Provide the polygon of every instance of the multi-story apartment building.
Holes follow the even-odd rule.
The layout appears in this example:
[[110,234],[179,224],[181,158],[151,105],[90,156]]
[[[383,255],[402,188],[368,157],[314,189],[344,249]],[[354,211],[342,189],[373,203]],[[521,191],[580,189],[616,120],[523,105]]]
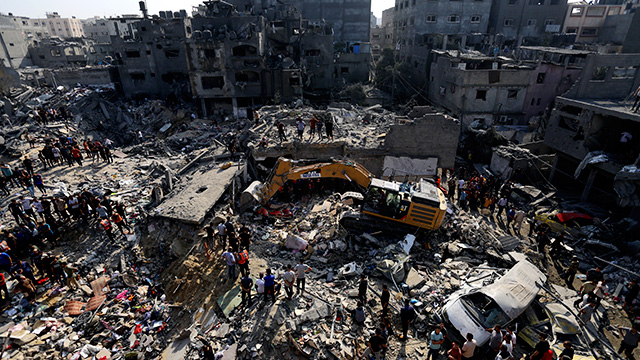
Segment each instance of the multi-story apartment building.
[[489,33],[495,37],[494,40],[514,47],[518,47],[523,44],[537,45],[546,37],[555,34],[560,33],[562,29],[562,25],[567,9],[567,0],[493,0],[490,16],[489,25]]
[[46,26],[51,36],[55,36],[66,39],[71,38],[80,38],[84,36],[84,32],[81,20],[74,18],[76,17],[67,18],[63,18],[56,12],[46,13],[46,18],[40,18],[30,19],[32,26]]
[[96,17],[84,20],[83,23],[83,30],[86,37],[94,40],[99,43],[109,43],[111,40],[111,36],[116,36],[124,38],[134,38],[136,30],[134,24],[142,19],[137,15],[123,15],[113,18],[106,18]]
[[622,14],[624,10],[624,5],[602,5],[582,2],[580,3],[574,3],[570,4],[564,21],[563,32],[576,35],[576,42],[581,43],[588,43],[597,42],[601,29],[605,24],[607,17]]
[[32,65],[29,55],[29,46],[37,44],[43,39],[49,37],[49,33],[47,27],[40,24],[35,24],[27,17],[14,16],[11,14],[6,15],[0,15],[0,62],[6,66],[12,68],[17,68]]
[[443,51],[439,50],[432,50],[433,58],[431,65],[429,84],[429,100],[447,109],[461,121],[463,126],[468,126],[475,122],[482,125],[490,125],[494,123],[517,123],[524,118],[523,109],[527,91],[532,74],[535,70],[535,66],[520,64],[514,60],[502,57],[487,56],[476,51],[461,52],[456,50]]

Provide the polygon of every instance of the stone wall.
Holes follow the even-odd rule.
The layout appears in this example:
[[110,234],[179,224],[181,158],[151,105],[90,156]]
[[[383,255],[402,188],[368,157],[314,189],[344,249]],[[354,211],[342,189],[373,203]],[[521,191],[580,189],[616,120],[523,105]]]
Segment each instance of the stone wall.
[[442,114],[429,114],[414,120],[414,122],[406,125],[392,125],[385,139],[385,148],[388,152],[398,156],[406,156],[418,158],[436,157],[440,160],[438,166],[442,168],[450,168],[454,166],[455,158],[461,126],[458,122],[453,119]]

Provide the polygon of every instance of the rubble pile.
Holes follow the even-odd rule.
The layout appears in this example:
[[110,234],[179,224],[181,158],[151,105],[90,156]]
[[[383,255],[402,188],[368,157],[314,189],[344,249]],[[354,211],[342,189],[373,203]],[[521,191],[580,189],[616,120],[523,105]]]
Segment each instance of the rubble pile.
[[[16,292],[1,314],[0,337],[8,341],[2,359],[144,359],[201,359],[207,346],[223,358],[263,359],[282,358],[355,358],[365,351],[368,339],[381,322],[380,295],[385,284],[391,293],[387,330],[396,333],[401,329],[399,310],[407,298],[417,313],[405,344],[390,336],[387,358],[423,359],[429,348],[429,334],[442,320],[453,338],[470,329],[456,328],[443,312],[454,300],[482,291],[525,261],[553,285],[547,297],[573,301],[578,296],[564,280],[566,268],[574,254],[579,261],[578,281],[593,267],[601,266],[612,291],[588,325],[603,328],[615,323],[630,281],[637,278],[639,243],[633,234],[639,224],[630,219],[602,220],[595,209],[592,224],[557,232],[550,227],[557,212],[584,212],[587,206],[563,200],[552,187],[529,183],[515,172],[496,174],[491,167],[473,162],[490,154],[472,154],[459,164],[461,174],[480,173],[449,180],[452,173],[438,172],[438,186],[449,194],[445,219],[439,229],[407,231],[399,227],[368,233],[344,228],[341,217],[358,212],[363,197],[344,194],[345,186],[319,181],[305,191],[295,185],[262,205],[238,210],[238,195],[254,173],[269,173],[267,167],[251,160],[252,147],[279,148],[276,121],[286,124],[288,140],[295,139],[296,119],[313,117],[334,123],[335,142],[370,149],[380,148],[390,126],[424,117],[430,110],[416,107],[404,117],[377,106],[364,108],[336,102],[323,111],[297,103],[292,106],[268,106],[257,110],[257,119],[232,121],[218,114],[211,119],[199,119],[187,108],[170,106],[157,100],[136,104],[117,101],[109,90],[83,88],[46,90],[25,87],[9,94],[11,124],[2,130],[5,159],[29,157],[36,161],[39,143],[49,138],[67,137],[103,139],[111,136],[116,143],[114,163],[41,169],[54,195],[69,195],[85,189],[127,204],[127,220],[136,228],[110,243],[95,221],[67,226],[64,241],[49,250],[77,269],[79,285],[76,289],[43,279],[38,283],[35,303]],[[269,267],[280,281],[288,265],[308,264],[305,291],[288,300],[280,292],[272,305],[254,295],[251,304],[243,304],[237,279],[228,280],[221,245],[209,238],[208,230],[224,222],[250,230],[249,270],[254,280]],[[457,180],[481,176],[496,178],[504,174],[509,204],[505,212],[520,210],[527,213],[521,229],[487,206],[468,207],[455,200]],[[502,158],[531,160],[531,153],[503,142],[493,130],[473,130],[465,150],[496,145],[492,155]],[[545,330],[533,306],[545,306],[536,289],[525,309],[510,310],[510,324],[521,323],[522,339]],[[56,118],[47,124],[36,123],[33,114],[41,107],[65,107],[73,116]],[[361,299],[358,289],[362,274],[368,279],[364,324],[354,323],[352,313]],[[299,144],[330,143],[325,139],[308,139],[308,128]],[[592,337],[605,345],[592,346],[606,355],[607,339]],[[518,356],[529,351],[526,340],[514,350]],[[11,224],[12,216],[5,212],[1,224]],[[13,292],[17,281],[9,278],[8,286]],[[631,313],[639,311],[637,302],[631,302]],[[477,308],[483,318],[491,311]],[[2,207],[17,194],[3,199]]]
[[[317,110],[313,108],[304,106],[292,109],[281,106],[266,106],[259,109],[260,121],[265,125],[252,128],[258,139],[265,137],[269,139],[274,139],[268,146],[281,146],[274,140],[278,138],[278,131],[274,125],[276,121],[280,121],[287,126],[286,135],[289,141],[297,140],[296,129],[296,121],[299,117],[306,122],[313,116],[325,122],[331,120],[334,124],[333,128],[334,140],[352,146],[357,146],[375,149],[381,147],[386,133],[390,125],[396,123],[398,116],[394,113],[379,106],[365,107],[353,106],[349,104],[333,103],[323,110]],[[329,143],[324,127],[321,135],[312,139],[307,139],[308,125],[305,131],[304,142]]]

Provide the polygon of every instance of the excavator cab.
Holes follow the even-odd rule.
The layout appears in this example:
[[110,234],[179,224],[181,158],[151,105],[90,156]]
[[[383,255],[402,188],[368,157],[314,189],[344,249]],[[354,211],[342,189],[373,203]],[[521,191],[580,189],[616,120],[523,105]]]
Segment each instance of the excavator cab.
[[443,220],[446,209],[446,202],[443,195],[435,185],[423,180],[413,186],[373,178],[367,191],[362,208],[362,213],[394,222],[427,229],[435,229],[439,227]]
[[363,210],[373,215],[377,215],[394,219],[401,219],[407,215],[409,209],[410,199],[407,203],[407,197],[404,192],[400,191],[399,184],[377,179],[373,179],[364,199]]

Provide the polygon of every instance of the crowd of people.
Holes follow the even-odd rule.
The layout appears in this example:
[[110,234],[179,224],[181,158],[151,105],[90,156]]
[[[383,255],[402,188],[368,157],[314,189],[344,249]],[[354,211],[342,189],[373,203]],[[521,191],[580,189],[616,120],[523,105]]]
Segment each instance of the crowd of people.
[[[16,166],[0,162],[0,190],[8,203],[7,210],[13,216],[14,224],[6,223],[4,230],[0,234],[0,288],[2,292],[2,306],[6,306],[11,296],[6,289],[7,275],[19,281],[15,291],[23,292],[29,301],[35,301],[35,285],[50,280],[75,289],[77,285],[75,269],[64,260],[43,249],[52,249],[64,240],[72,224],[95,225],[102,229],[108,238],[117,242],[112,230],[115,225],[123,236],[133,231],[127,220],[126,207],[123,203],[111,200],[108,195],[96,196],[86,188],[75,194],[66,195],[62,192],[54,192],[47,184],[47,179],[37,171],[66,164],[70,166],[76,164],[82,166],[83,155],[78,141],[73,138],[63,137],[56,139],[46,137],[44,141],[44,146],[39,152],[39,164],[26,155]],[[113,143],[107,138],[103,143],[86,139],[82,144],[85,154],[96,161],[112,162],[111,150]],[[38,121],[46,122],[60,115],[56,112],[38,111]],[[28,135],[27,140],[31,143],[33,139]]]

